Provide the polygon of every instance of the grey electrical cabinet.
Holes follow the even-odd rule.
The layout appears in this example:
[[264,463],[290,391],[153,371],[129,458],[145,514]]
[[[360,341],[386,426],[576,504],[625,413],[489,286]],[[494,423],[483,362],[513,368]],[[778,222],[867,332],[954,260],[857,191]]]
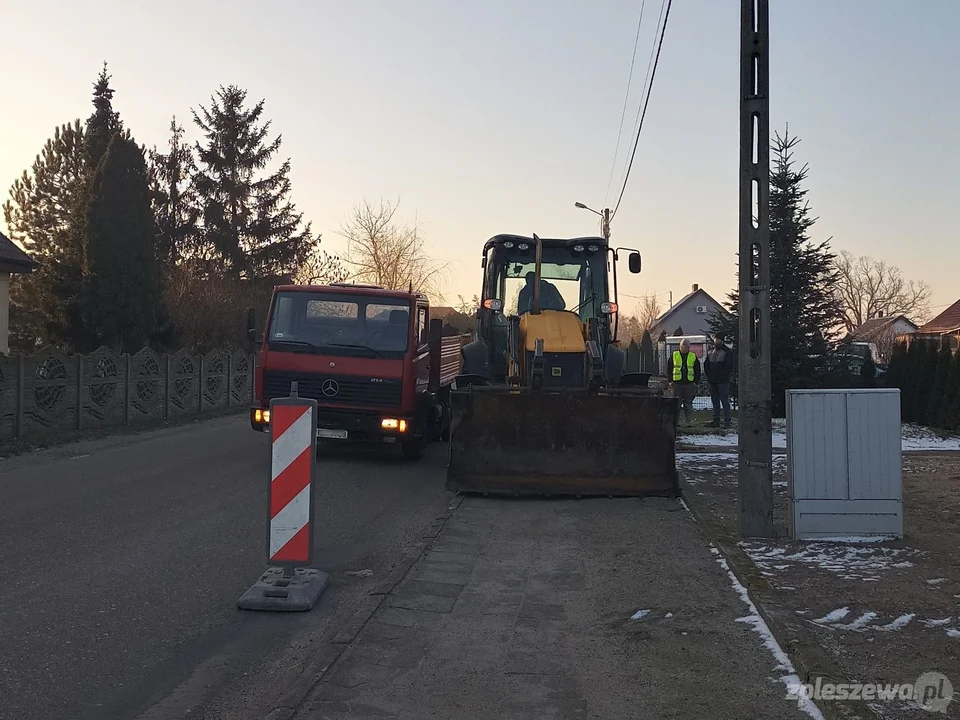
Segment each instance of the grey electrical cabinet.
[[884,536],[901,538],[903,534],[900,389],[842,389],[838,390],[788,390],[786,394],[788,521],[791,538],[798,539],[862,536]]

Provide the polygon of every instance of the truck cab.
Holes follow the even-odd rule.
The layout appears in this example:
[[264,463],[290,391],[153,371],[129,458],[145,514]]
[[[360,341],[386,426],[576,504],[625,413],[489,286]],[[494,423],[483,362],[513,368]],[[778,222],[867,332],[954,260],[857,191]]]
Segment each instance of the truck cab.
[[270,420],[269,408],[271,399],[290,396],[291,384],[296,381],[299,396],[318,401],[318,439],[399,444],[405,457],[419,459],[425,443],[444,434],[449,411],[444,380],[457,374],[442,372],[444,338],[440,338],[440,320],[431,324],[429,300],[420,293],[390,290],[375,286],[342,283],[323,286],[283,285],[274,289],[262,337],[256,337],[253,310],[248,311],[247,336],[259,346],[250,419],[253,430],[267,431]]

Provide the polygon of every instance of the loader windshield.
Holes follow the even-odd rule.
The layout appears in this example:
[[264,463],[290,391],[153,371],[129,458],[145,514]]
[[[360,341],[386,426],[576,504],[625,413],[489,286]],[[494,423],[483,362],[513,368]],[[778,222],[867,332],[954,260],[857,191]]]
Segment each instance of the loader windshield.
[[[600,305],[607,300],[605,252],[601,251],[590,255],[573,252],[569,247],[543,247],[541,267],[541,308],[575,311],[583,321],[600,316]],[[497,298],[503,301],[505,315],[517,315],[528,311],[532,308],[533,288],[532,278],[536,268],[535,257],[532,252],[511,251],[498,248],[493,255],[485,297]]]

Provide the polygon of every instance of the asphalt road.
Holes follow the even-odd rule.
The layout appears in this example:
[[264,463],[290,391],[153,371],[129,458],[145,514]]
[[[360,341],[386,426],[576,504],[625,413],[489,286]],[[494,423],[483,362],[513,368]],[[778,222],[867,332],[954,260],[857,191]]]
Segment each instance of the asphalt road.
[[331,573],[331,583],[312,612],[281,614],[245,612],[235,603],[265,569],[267,437],[252,432],[242,416],[151,433],[76,444],[0,462],[0,718],[19,720],[161,718],[262,718],[313,648],[323,642],[403,556],[423,544],[422,535],[453,496],[442,488],[446,445],[432,446],[421,462],[403,462],[397,454],[336,452],[323,458],[315,530],[315,565]]

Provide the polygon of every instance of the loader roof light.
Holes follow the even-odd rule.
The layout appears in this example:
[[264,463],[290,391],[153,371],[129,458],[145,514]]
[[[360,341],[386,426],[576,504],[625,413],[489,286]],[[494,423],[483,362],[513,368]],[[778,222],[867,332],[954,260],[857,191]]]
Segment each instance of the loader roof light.
[[617,303],[611,302],[605,302],[601,304],[601,312],[608,315],[617,313],[618,309]]
[[493,298],[489,298],[483,301],[483,307],[489,310],[498,311],[502,310],[503,306],[503,302],[501,299]]
[[573,249],[574,251],[579,253],[584,251],[584,246],[582,245],[575,245]]
[[600,248],[596,245],[590,245],[588,248],[590,252],[597,252],[599,249]]
[[519,250],[524,251],[528,250],[530,246],[526,243],[521,243],[517,246]]
[[503,243],[503,247],[510,249],[514,247],[514,243],[511,241],[506,241]]

